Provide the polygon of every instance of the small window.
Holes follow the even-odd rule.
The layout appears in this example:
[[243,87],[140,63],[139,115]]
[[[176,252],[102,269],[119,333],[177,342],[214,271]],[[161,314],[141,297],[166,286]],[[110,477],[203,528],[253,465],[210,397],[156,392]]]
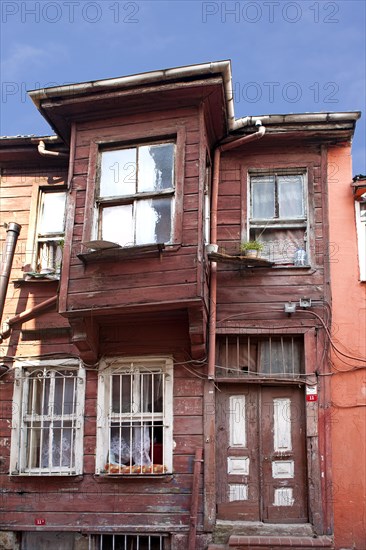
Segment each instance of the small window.
[[218,336],[216,367],[218,377],[283,377],[287,378],[296,377],[303,372],[303,344],[301,338],[289,337],[270,337],[263,340],[253,336],[226,335],[228,336]]
[[[73,362],[65,361],[61,364],[54,362],[46,363],[40,363],[36,366],[24,366],[17,369],[15,378],[14,399],[13,433],[11,459],[11,474],[46,475],[69,475],[81,473],[82,466],[83,409],[85,385],[84,369],[77,366]],[[69,362],[69,366],[64,365]]]
[[101,534],[99,535],[91,535],[89,541],[90,541],[89,546],[90,550],[168,550],[169,539],[167,535],[161,535],[153,534],[155,535],[141,534]]
[[99,379],[99,393],[98,397],[100,408],[104,413],[98,428],[98,457],[97,472],[107,474],[162,474],[172,471],[172,369],[170,360],[156,360],[147,358],[146,360],[127,361],[118,359],[107,368],[102,370]]
[[126,247],[158,243],[172,243],[173,231],[175,181],[174,165],[175,155],[175,143],[167,142],[113,150],[105,150],[100,153],[100,167],[99,190],[96,201],[98,219],[97,224],[97,238],[117,243],[121,246]]
[[39,206],[36,235],[37,251],[36,270],[41,273],[54,273],[59,274],[61,269],[62,253],[64,239],[65,223],[66,191],[47,191],[41,190],[39,200]]
[[249,233],[249,239],[262,241],[264,245],[263,257],[278,264],[303,265],[308,265],[308,258],[306,233],[307,227],[307,215],[305,185],[305,174],[283,174],[257,175],[251,174],[250,179]]
[[355,202],[356,214],[356,220],[358,243],[359,267],[361,281],[366,281],[366,201],[364,202]]

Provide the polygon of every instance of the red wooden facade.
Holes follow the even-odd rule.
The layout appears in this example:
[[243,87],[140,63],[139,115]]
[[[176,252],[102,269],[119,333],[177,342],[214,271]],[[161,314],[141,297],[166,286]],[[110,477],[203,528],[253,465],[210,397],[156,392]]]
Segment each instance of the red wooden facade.
[[[229,92],[229,63],[221,63],[139,76],[136,80],[126,78],[32,92],[32,99],[60,137],[43,139],[47,153],[37,151],[40,138],[5,138],[0,141],[1,183],[0,221],[22,224],[15,255],[0,334],[2,431],[1,478],[4,511],[0,544],[5,548],[170,548],[236,548],[343,547],[334,540],[330,395],[329,331],[331,319],[329,209],[327,194],[333,182],[329,157],[340,142],[348,151],[358,113],[271,116],[263,117],[257,141],[245,140],[230,148],[225,144],[256,132],[255,119],[233,121]],[[124,245],[103,245],[105,211],[133,212],[133,223],[140,224],[137,212],[144,200],[149,208],[142,223],[159,225],[163,210],[151,210],[151,203],[170,196],[174,205],[169,238]],[[174,143],[174,189],[139,190],[143,152]],[[117,155],[137,154],[133,179],[137,191],[102,197],[103,151],[117,151]],[[67,196],[64,237],[59,241],[50,216],[50,238],[40,230],[41,195]],[[280,261],[267,253],[267,261],[238,258],[239,247],[255,230],[267,248],[286,233],[286,249]],[[62,247],[62,269],[59,277],[53,256],[51,270],[38,268],[36,246]],[[301,261],[294,260],[293,236],[305,244]],[[122,459],[121,447],[127,440],[129,458]],[[167,173],[154,161],[154,175]],[[218,253],[211,254],[206,245],[218,244]],[[14,316],[31,309],[24,322]],[[66,392],[74,404],[66,412]],[[296,304],[296,311],[285,310],[285,304]],[[57,295],[57,305],[44,302]],[[0,235],[2,246],[7,235],[5,228]]]

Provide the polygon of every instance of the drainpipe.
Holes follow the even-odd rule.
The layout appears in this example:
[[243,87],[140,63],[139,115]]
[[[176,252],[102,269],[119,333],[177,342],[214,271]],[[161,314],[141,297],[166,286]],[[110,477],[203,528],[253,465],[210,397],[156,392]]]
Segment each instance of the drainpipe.
[[[219,180],[221,153],[262,138],[265,133],[265,128],[259,119],[255,124],[259,127],[257,132],[226,143],[218,146],[215,150],[214,159],[212,193],[210,242],[217,245],[217,211],[219,184]],[[210,305],[209,325],[209,329],[208,371],[208,379],[214,379],[215,375],[216,336],[216,313],[217,285],[217,262],[211,262],[210,279],[210,297],[209,301]]]
[[21,225],[14,222],[12,222],[7,225],[7,237],[4,245],[4,249],[2,265],[0,275],[0,328],[1,326],[1,321],[5,304],[6,295],[10,276],[11,269],[15,252],[16,245],[21,229]]
[[5,324],[6,327],[4,331],[0,333],[0,344],[7,338],[10,336],[12,327],[17,324],[21,324],[31,319],[35,318],[41,314],[46,310],[54,306],[57,302],[58,295],[56,295],[40,303],[35,306],[24,311],[7,320]]
[[43,156],[61,157],[65,157],[65,158],[69,156],[67,153],[64,153],[55,151],[51,151],[47,150],[45,145],[44,141],[41,140],[38,145],[38,152]]

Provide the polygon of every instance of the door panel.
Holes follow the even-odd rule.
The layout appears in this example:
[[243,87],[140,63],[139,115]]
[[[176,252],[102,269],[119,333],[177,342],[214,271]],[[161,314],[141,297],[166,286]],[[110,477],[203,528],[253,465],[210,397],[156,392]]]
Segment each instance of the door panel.
[[253,521],[258,518],[259,510],[258,485],[258,434],[256,417],[257,407],[257,392],[250,387],[245,389],[230,386],[219,392],[217,412],[217,448],[222,451],[218,453],[217,467],[218,471],[217,481],[218,493],[218,516],[223,519],[229,519]]
[[304,397],[301,388],[287,387],[258,386],[253,384],[246,386],[223,386],[217,397],[217,515],[221,519],[274,522],[307,522]]
[[304,396],[300,388],[284,387],[262,387],[261,392],[261,421],[262,463],[263,479],[262,520],[270,522],[284,522],[284,517],[288,521],[307,522],[306,474],[305,449],[305,417]]

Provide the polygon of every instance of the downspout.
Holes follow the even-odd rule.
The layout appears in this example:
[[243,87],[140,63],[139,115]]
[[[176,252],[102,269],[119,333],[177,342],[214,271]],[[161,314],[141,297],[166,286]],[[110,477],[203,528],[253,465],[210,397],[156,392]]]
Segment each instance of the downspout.
[[3,258],[1,270],[0,275],[0,329],[1,327],[1,321],[4,309],[7,290],[12,266],[13,261],[15,253],[16,244],[21,230],[21,225],[14,222],[10,222],[7,227],[7,237],[4,246]]
[[[210,242],[217,245],[217,211],[219,184],[219,180],[221,153],[233,149],[242,145],[262,138],[265,133],[265,129],[260,120],[256,120],[256,125],[260,127],[257,132],[218,146],[215,150],[214,157],[212,192],[211,215]],[[211,262],[210,281],[210,296],[209,300],[210,306],[209,325],[208,329],[209,333],[208,339],[209,343],[208,358],[208,379],[214,379],[215,375],[216,336],[216,319],[217,313],[216,309],[217,291],[217,262]]]
[[66,153],[54,151],[51,151],[47,150],[45,145],[44,141],[41,140],[38,145],[38,152],[43,156],[62,157],[67,157],[70,156]]
[[40,303],[33,307],[28,309],[13,317],[7,320],[5,324],[7,328],[2,332],[0,332],[0,344],[7,338],[10,336],[12,327],[17,324],[21,324],[27,321],[36,317],[42,313],[56,304],[58,296],[56,295]]

